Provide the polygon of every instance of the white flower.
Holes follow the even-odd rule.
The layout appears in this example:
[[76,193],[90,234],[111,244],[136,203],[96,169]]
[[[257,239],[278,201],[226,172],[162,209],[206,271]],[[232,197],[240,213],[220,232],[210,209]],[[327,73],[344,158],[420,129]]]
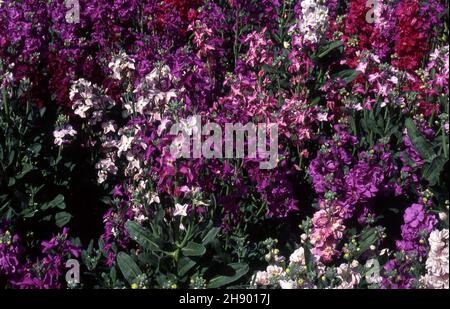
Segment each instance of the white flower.
[[317,120],[321,122],[329,121],[328,120],[328,113],[318,113],[317,116]]
[[379,255],[381,256],[385,255],[390,256],[391,254],[390,249],[386,248],[385,248],[381,250]]
[[[0,74],[0,86],[7,84],[12,84],[14,81],[14,77],[12,72],[8,72],[8,70],[2,77]],[[0,5],[1,7],[1,3]]]
[[148,218],[143,212],[142,205],[133,205],[132,208],[132,210],[134,214],[134,220],[140,224],[141,224],[145,221],[149,219]]
[[305,0],[301,2],[302,14],[299,26],[300,31],[303,35],[304,41],[311,43],[316,43],[320,41],[327,29],[328,23],[328,10],[326,6],[322,5],[320,0]]
[[172,141],[171,148],[171,155],[176,158],[179,156],[184,154],[184,150],[189,149],[188,147],[187,149],[187,145],[191,145],[189,143],[189,139],[188,139],[183,135],[185,134],[180,134]]
[[449,278],[448,274],[445,276],[435,276],[427,274],[421,280],[422,284],[426,287],[424,288],[433,289],[449,289]]
[[429,241],[431,249],[431,253],[435,256],[437,255],[441,255],[441,252],[447,248],[448,251],[449,230],[445,229],[441,231],[436,230],[431,233],[429,237]]
[[356,70],[357,71],[362,72],[360,73],[365,73],[366,70],[368,65],[368,62],[360,62],[357,67]]
[[365,277],[368,284],[380,284],[382,282],[382,278],[380,274],[374,273],[373,273],[369,276],[366,275]]
[[178,203],[175,206],[175,210],[173,214],[174,217],[179,216],[183,217],[187,216],[187,209],[189,205],[187,204],[182,205]]
[[449,289],[449,230],[447,229],[441,230],[443,231],[436,230],[431,233],[429,239],[430,249],[426,263],[427,274],[423,277],[421,279],[422,284],[427,288],[440,289]]
[[160,124],[157,129],[157,132],[158,136],[162,136],[160,135],[166,130],[168,125],[170,122],[171,121],[167,118],[163,118],[165,119],[162,119]]
[[118,145],[118,150],[117,155],[120,156],[123,152],[127,152],[130,148],[133,141],[134,137],[127,137],[126,135],[122,135],[121,139]]
[[125,108],[130,115],[133,111],[139,114],[147,114],[151,115],[155,113],[159,113],[164,114],[171,100],[179,96],[179,92],[183,92],[183,88],[179,89],[175,89],[173,82],[175,81],[175,77],[170,74],[170,69],[166,64],[165,66],[154,68],[151,73],[147,74],[140,84],[135,88],[134,93],[138,94],[138,98],[137,102],[129,102],[124,105]]
[[91,100],[86,100],[87,104],[82,104],[84,103],[80,100],[79,100],[75,102],[73,106],[74,110],[74,113],[80,117],[81,118],[85,118],[87,117],[86,114],[87,111],[92,108],[92,104],[89,101]]
[[164,66],[155,68],[148,74],[146,75],[145,79],[147,84],[149,85],[153,85],[159,82],[160,80],[167,79],[171,81],[175,78],[171,75],[170,71],[171,71],[169,66],[165,65]]
[[[132,153],[128,152],[127,155],[127,158],[129,162],[129,163],[127,166],[125,174],[130,176],[134,175],[134,179],[138,179],[142,171],[141,166],[141,162],[137,159],[136,159],[132,156],[128,156],[129,155]],[[133,158],[131,159],[128,158]]]
[[117,126],[115,125],[114,121],[110,121],[102,123],[102,127],[104,135],[105,134],[107,134],[111,132],[116,132],[116,130]]
[[149,201],[147,202],[150,204],[155,203],[159,204],[160,203],[160,199],[158,195],[156,193],[152,193],[150,197],[150,194],[147,194],[146,196]]
[[199,132],[199,128],[200,124],[198,120],[199,117],[195,116],[191,116],[186,119],[182,119],[180,122],[182,128],[190,137],[192,134],[196,134]]
[[341,279],[341,284],[336,288],[339,289],[351,289],[353,288],[360,283],[361,279],[361,275],[356,269],[359,265],[360,264],[356,261],[352,261],[351,265],[345,264],[341,264],[337,269],[337,278]]
[[90,124],[95,124],[101,120],[104,111],[107,105],[114,105],[114,101],[110,98],[106,96],[101,94],[102,93],[100,88],[88,81],[84,79],[78,79],[72,83],[69,95],[70,100],[73,101],[72,109],[73,109],[75,114],[82,118],[87,118],[87,111],[93,110],[92,114],[92,118],[89,120]]
[[304,248],[302,247],[300,247],[300,248],[296,250],[291,254],[289,259],[291,263],[297,263],[303,265],[305,265],[306,264]]
[[356,268],[359,266],[359,262],[357,260],[353,260],[351,264],[350,263],[351,268],[355,269]]
[[67,144],[69,141],[65,138],[68,136],[72,136],[72,137],[76,135],[77,131],[76,132],[70,124],[68,125],[67,125],[54,131],[53,133],[54,139],[55,137],[54,143],[57,145]]
[[270,284],[269,276],[267,272],[265,271],[258,271],[253,278],[254,283],[257,285],[259,285],[266,286]]
[[122,72],[127,69],[134,70],[135,68],[134,64],[134,60],[124,53],[121,53],[113,59],[113,61],[109,63],[108,67],[113,71],[113,78],[119,80],[123,79],[122,78]]
[[430,248],[429,256],[426,262],[426,266],[428,273],[437,276],[441,276],[449,273],[449,244],[448,246],[449,238],[449,230],[445,229],[441,231],[436,230],[431,233],[429,238]]
[[96,167],[99,171],[98,172],[98,183],[103,183],[106,179],[108,174],[111,174],[115,175],[117,173],[118,169],[114,163],[111,159],[112,158],[101,159],[96,165]]
[[287,281],[285,280],[281,280],[280,279],[279,284],[282,290],[283,289],[293,289],[297,288],[297,283],[296,285],[295,281],[291,280]]
[[390,81],[394,84],[397,85],[398,83],[398,78],[395,76],[391,76],[389,80]]
[[112,227],[111,230],[112,235],[115,237],[117,237],[119,233],[117,228],[116,227]]
[[275,277],[279,277],[283,275],[284,273],[284,272],[283,268],[275,265],[269,265],[266,270],[268,275],[270,278]]
[[138,100],[136,104],[136,112],[139,114],[143,114],[144,112],[144,110],[150,102],[149,98],[141,96]]

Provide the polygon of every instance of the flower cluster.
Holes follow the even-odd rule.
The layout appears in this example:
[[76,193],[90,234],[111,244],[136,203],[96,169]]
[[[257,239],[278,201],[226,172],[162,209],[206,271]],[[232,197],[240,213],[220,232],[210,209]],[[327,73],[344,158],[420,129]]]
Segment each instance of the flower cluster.
[[427,273],[422,279],[424,284],[426,288],[443,289],[449,289],[449,232],[448,228],[441,231],[436,230],[431,233],[429,238],[430,250],[426,263]]
[[0,275],[5,276],[16,274],[19,270],[20,266],[18,258],[20,255],[22,250],[19,243],[19,235],[11,235],[11,231],[0,229]]
[[[356,0],[80,0],[79,21],[69,20],[65,0],[1,0],[0,14],[0,288],[65,288],[74,286],[65,280],[67,260],[77,259],[81,265],[81,288],[197,288],[244,287],[324,289],[381,288],[448,288],[449,58],[447,0],[402,0],[376,1]],[[263,170],[268,146],[277,153],[272,168]],[[268,132],[253,134],[251,127],[269,127]],[[225,129],[233,126],[232,141]],[[253,151],[255,137],[258,141],[257,154]]]
[[302,33],[304,41],[308,43],[318,43],[321,39],[327,29],[328,17],[328,11],[327,7],[323,5],[322,1],[306,0],[301,1],[301,19],[299,25],[300,32]]

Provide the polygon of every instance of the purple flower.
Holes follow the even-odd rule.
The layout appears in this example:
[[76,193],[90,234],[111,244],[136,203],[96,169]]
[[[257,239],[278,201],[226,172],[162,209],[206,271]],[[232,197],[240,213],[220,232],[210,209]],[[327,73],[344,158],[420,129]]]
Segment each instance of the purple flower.
[[426,253],[425,241],[437,223],[437,219],[433,214],[427,213],[423,205],[419,204],[414,204],[405,210],[404,215],[404,223],[401,228],[402,240],[397,241],[397,245],[398,249],[408,253],[409,252],[414,252],[420,257],[424,257]]
[[20,268],[20,264],[19,260],[20,256],[23,252],[23,248],[20,246],[19,241],[20,240],[18,235],[11,235],[10,231],[0,228],[0,276],[8,276],[16,274]]
[[48,289],[63,288],[63,274],[65,274],[65,264],[69,258],[80,258],[81,250],[68,239],[68,229],[64,228],[62,232],[48,241],[41,241],[41,248],[42,258],[37,258],[35,262],[29,259],[16,275],[9,280],[13,287],[24,289]]

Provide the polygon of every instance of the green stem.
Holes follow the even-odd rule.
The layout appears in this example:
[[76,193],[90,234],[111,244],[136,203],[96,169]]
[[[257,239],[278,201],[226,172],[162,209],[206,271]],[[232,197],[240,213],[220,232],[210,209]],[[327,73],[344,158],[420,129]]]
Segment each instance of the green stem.
[[[6,88],[2,88],[1,90],[2,94],[2,100],[6,116],[5,121],[8,121],[9,115],[8,101],[7,92]],[[3,66],[3,61],[0,60],[0,73],[3,74],[3,70],[4,64]]]
[[446,135],[445,130],[442,130],[442,134],[441,135],[442,137],[442,141],[444,153],[445,160],[446,158],[447,160],[449,155],[447,146]]
[[236,9],[235,20],[236,18],[236,27],[235,31],[234,44],[233,48],[235,61],[234,65],[236,66],[238,58],[239,48],[238,49],[239,39],[239,11],[240,10]]
[[7,120],[9,116],[8,101],[7,96],[7,92],[5,88],[2,88],[2,97],[3,105],[5,110],[5,114],[7,118],[5,119]]

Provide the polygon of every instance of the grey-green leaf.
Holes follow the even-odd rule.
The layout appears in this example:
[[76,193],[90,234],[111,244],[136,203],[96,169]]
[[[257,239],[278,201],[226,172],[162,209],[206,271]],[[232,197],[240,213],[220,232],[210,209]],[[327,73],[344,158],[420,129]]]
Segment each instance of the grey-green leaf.
[[201,244],[200,244],[193,242],[189,242],[186,246],[182,248],[183,255],[186,256],[202,256],[206,251],[206,247]]
[[136,222],[134,221],[128,221],[125,223],[125,227],[132,238],[137,242],[145,249],[151,251],[161,251],[161,250],[155,239],[150,231],[146,229]]
[[320,58],[322,58],[328,54],[335,49],[340,47],[344,44],[343,43],[342,41],[335,41],[326,45],[322,48],[319,50],[320,54],[317,56]]
[[435,185],[439,182],[440,176],[444,170],[445,163],[443,159],[440,157],[436,157],[438,158],[433,159],[431,163],[426,165],[424,169],[423,174],[424,178],[428,181],[430,186],[434,186]]
[[347,83],[350,83],[358,77],[358,76],[362,73],[356,70],[348,69],[346,70],[344,70],[334,75],[334,78],[339,78],[343,80]]
[[55,215],[56,226],[61,227],[65,226],[71,219],[72,217],[72,215],[67,212],[60,212]]
[[239,263],[234,263],[227,265],[230,267],[235,271],[235,274],[231,276],[219,276],[212,279],[210,281],[208,285],[208,288],[219,288],[234,282],[238,280],[245,275],[249,271],[249,267],[247,264]]
[[419,131],[414,123],[412,119],[408,118],[405,123],[409,137],[413,146],[419,153],[424,160],[428,160],[431,162],[432,159],[436,157],[436,153],[434,152],[432,143],[427,140]]
[[361,234],[359,241],[360,252],[356,255],[360,255],[367,251],[370,247],[371,245],[375,244],[378,239],[378,234],[376,229],[374,228],[370,228]]
[[127,254],[123,252],[119,252],[117,256],[117,263],[124,277],[130,285],[139,275],[143,274],[142,273],[139,267],[131,257]]
[[220,229],[215,227],[208,231],[208,232],[202,240],[202,244],[204,245],[208,245],[210,243],[216,238],[218,233],[219,233]]
[[178,274],[181,278],[183,276],[189,271],[196,265],[196,262],[193,260],[187,257],[181,257],[178,263]]
[[41,208],[43,210],[50,208],[59,207],[57,208],[64,209],[65,207],[64,196],[61,194],[59,194],[51,201],[42,205]]

